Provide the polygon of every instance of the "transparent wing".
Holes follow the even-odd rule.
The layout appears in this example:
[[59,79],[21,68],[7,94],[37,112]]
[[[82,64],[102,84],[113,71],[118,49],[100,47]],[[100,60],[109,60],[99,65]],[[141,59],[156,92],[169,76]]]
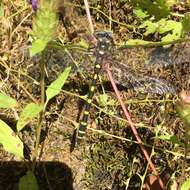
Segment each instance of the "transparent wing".
[[147,76],[140,74],[136,73],[136,71],[133,71],[130,67],[125,64],[119,63],[115,64],[115,62],[112,66],[112,71],[114,78],[118,84],[122,85],[127,90],[133,90],[138,91],[142,93],[147,93],[163,95],[166,94],[176,94],[176,87],[166,80],[161,78],[155,78],[151,76]]

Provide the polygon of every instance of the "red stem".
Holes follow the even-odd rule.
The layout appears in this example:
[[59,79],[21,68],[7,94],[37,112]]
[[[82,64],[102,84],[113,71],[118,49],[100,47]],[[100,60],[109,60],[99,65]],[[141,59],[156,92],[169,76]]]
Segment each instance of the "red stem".
[[120,94],[116,85],[112,76],[112,74],[110,70],[110,66],[108,62],[105,67],[105,69],[107,73],[109,79],[111,83],[117,97],[121,106],[125,116],[127,119],[131,129],[141,149],[149,165],[153,172],[156,176],[160,185],[161,188],[164,189],[164,184],[157,171],[148,154],[145,148],[142,143],[140,136],[139,136],[134,124],[126,107],[123,102]]

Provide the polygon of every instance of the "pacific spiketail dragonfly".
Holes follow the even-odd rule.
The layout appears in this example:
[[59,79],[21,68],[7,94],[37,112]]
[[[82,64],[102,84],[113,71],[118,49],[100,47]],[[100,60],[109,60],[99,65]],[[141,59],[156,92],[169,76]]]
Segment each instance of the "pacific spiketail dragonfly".
[[[97,32],[95,34],[97,41],[97,45],[92,49],[85,49],[78,46],[69,46],[50,44],[47,49],[45,54],[46,60],[46,69],[47,85],[52,81],[56,79],[59,74],[68,66],[72,66],[72,72],[69,78],[79,78],[80,81],[84,81],[88,85],[93,84],[93,88],[90,87],[85,93],[89,95],[87,101],[85,110],[83,114],[89,115],[91,100],[92,102],[96,86],[100,86],[99,78],[101,78],[102,84],[105,84],[105,89],[110,90],[111,88],[103,68],[107,58],[111,64],[111,68],[114,79],[120,90],[130,93],[135,93],[139,95],[137,97],[142,95],[159,98],[169,94],[173,96],[177,95],[182,89],[188,90],[190,81],[189,76],[189,55],[190,49],[188,43],[182,44],[178,44],[174,46],[166,47],[151,48],[147,49],[143,48],[130,48],[126,49],[121,47],[118,48],[113,42],[108,42],[110,46],[106,47],[106,40],[113,40],[112,34],[109,32]],[[81,137],[83,137],[87,124],[88,117],[84,116],[80,123],[80,127],[82,126]],[[31,76],[39,78],[39,74],[37,74],[33,71],[37,71],[33,65],[28,71]],[[93,72],[97,65],[97,59],[100,66],[99,71],[95,71],[95,75]],[[104,61],[101,61],[101,54],[106,54]]]

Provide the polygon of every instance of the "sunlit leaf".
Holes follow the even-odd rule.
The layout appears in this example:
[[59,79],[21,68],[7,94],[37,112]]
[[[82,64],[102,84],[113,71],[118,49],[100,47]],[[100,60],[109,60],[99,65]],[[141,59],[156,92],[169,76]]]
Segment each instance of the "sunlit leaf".
[[27,105],[22,111],[20,115],[19,119],[17,123],[17,131],[19,131],[23,129],[24,127],[25,126],[34,118],[42,111],[43,107],[39,105],[32,103],[31,103]]
[[31,171],[27,171],[26,175],[24,175],[24,176],[20,178],[19,183],[19,190],[38,190],[39,188],[36,178],[33,172]]
[[158,20],[162,18],[167,17],[170,13],[170,7],[167,5],[169,5],[166,0],[157,0],[151,1],[153,0],[133,0],[132,2],[134,7],[139,8],[143,10],[146,10],[149,15],[152,16],[153,16]]
[[159,24],[158,33],[163,34],[169,32],[170,32],[170,33],[163,37],[162,36],[162,41],[169,41],[176,40],[180,38],[182,34],[182,26],[181,22],[177,22],[172,20],[167,20],[163,19],[159,21]]
[[143,19],[147,18],[149,16],[146,12],[139,8],[135,9],[133,9],[133,12],[138,18]]
[[30,51],[30,57],[31,57],[38,53],[42,52],[45,48],[48,42],[49,41],[41,40],[43,39],[38,39],[33,42],[31,47],[29,51]]
[[182,185],[180,190],[189,190],[190,188],[190,178],[188,178]]
[[49,85],[46,91],[46,95],[47,99],[46,102],[47,102],[52,98],[56,96],[58,94],[59,94],[65,82],[68,77],[71,70],[71,67],[67,67],[62,74],[60,74],[58,78]]
[[17,101],[14,99],[8,96],[3,93],[0,93],[0,108],[11,108],[17,106]]
[[161,135],[156,137],[154,137],[165,141],[168,141],[176,144],[180,144],[180,142],[175,135]]
[[172,20],[162,19],[156,22],[153,22],[149,20],[148,20],[144,22],[138,27],[141,28],[145,28],[146,31],[144,33],[145,36],[156,33],[164,35],[164,34],[166,35],[162,37],[162,41],[166,42],[167,41],[171,41],[176,40],[180,38],[181,38],[182,34],[182,23],[180,22],[174,21]]
[[107,94],[103,94],[98,97],[98,102],[100,106],[105,107],[107,104],[108,106],[109,96]]
[[89,43],[86,43],[88,42],[83,39],[81,39],[77,44],[87,49],[89,48]]
[[148,20],[144,22],[142,22],[144,23],[140,25],[139,28],[145,28],[146,30],[147,31],[143,34],[146,36],[150,34],[153,34],[157,31],[158,25],[157,23],[154,23]]
[[145,45],[150,43],[150,41],[141,40],[137,39],[133,40],[134,39],[130,39],[124,44],[129,45]]
[[20,157],[23,158],[23,144],[22,142],[16,134],[4,121],[0,120],[0,144],[2,144],[5,150],[9,152],[14,154],[15,155]]
[[161,19],[158,23],[159,27],[158,28],[159,30],[157,31],[161,34],[174,30],[175,28],[181,26],[181,23],[176,21],[171,20]]

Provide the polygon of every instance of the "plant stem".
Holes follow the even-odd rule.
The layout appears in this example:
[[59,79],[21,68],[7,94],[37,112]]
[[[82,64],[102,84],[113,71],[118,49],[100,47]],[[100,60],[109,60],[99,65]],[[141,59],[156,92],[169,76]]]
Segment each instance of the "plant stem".
[[[43,119],[44,112],[44,108],[43,111],[40,112],[37,126],[36,133],[36,142],[34,151],[32,157],[32,171],[34,171],[37,157],[38,156],[38,152],[40,141],[41,132]],[[40,83],[41,93],[40,102],[43,107],[44,107],[45,103],[45,67],[44,54],[44,50],[42,53],[40,64],[40,70],[41,74]]]
[[156,176],[161,189],[165,189],[164,184],[157,171],[153,163],[152,162],[150,157],[142,142],[142,141],[137,131],[129,113],[124,103],[118,90],[114,80],[112,76],[112,74],[110,70],[109,63],[107,63],[106,68],[105,66],[107,74],[110,81],[114,90],[118,100],[121,106],[125,116],[127,119],[131,129],[144,155],[149,165],[153,172]]

